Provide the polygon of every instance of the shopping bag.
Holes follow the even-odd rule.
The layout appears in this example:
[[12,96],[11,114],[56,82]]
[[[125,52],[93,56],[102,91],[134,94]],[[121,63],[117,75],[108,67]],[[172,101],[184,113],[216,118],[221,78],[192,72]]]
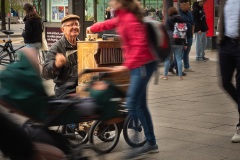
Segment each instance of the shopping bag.
[[45,36],[45,32],[42,32],[42,45],[41,50],[44,51],[48,50],[48,46]]

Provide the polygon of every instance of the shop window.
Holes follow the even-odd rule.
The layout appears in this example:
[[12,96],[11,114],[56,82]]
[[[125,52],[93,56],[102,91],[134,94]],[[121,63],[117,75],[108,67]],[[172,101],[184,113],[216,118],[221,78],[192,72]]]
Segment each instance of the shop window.
[[92,0],[85,0],[85,20],[88,21],[94,21],[94,1]]
[[47,5],[48,11],[50,11],[51,14],[48,14],[48,20],[51,22],[60,22],[63,17],[68,14],[68,0],[49,0]]

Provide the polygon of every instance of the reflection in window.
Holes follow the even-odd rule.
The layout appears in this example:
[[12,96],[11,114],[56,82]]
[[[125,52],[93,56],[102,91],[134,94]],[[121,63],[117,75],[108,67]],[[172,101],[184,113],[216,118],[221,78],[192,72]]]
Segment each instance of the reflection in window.
[[93,2],[94,4],[94,0],[85,0],[85,20],[88,21],[94,21],[94,7],[92,6],[94,6]]
[[51,13],[48,18],[50,22],[60,22],[63,17],[68,14],[68,0],[50,0],[48,4],[48,9],[50,12]]

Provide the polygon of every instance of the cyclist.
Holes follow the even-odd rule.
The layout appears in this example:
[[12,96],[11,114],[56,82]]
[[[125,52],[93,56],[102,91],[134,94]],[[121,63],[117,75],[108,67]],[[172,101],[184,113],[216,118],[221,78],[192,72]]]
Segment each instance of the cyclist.
[[63,152],[59,149],[53,146],[48,145],[48,144],[33,142],[31,140],[23,129],[18,125],[13,122],[7,117],[5,115],[0,113],[0,122],[1,120],[0,126],[1,130],[0,135],[0,150],[3,152],[4,156],[11,158],[13,160],[40,160],[44,159],[49,160],[61,160],[65,159],[65,156]]
[[18,113],[26,113],[26,115],[30,115],[32,117],[36,120],[41,120],[44,116],[43,112],[47,102],[46,99],[47,95],[43,87],[41,78],[38,73],[37,57],[37,53],[36,49],[24,48],[20,54],[20,61],[17,63],[13,63],[7,66],[5,70],[1,71],[0,81],[1,85],[0,100],[0,126],[1,130],[0,135],[0,150],[7,156],[14,160],[40,160],[44,159],[49,160],[53,160],[64,159],[65,156],[61,150],[55,147],[45,144],[32,142],[25,131],[24,131],[16,121],[14,121],[10,114],[6,114],[3,110],[3,108],[9,108],[14,111]]

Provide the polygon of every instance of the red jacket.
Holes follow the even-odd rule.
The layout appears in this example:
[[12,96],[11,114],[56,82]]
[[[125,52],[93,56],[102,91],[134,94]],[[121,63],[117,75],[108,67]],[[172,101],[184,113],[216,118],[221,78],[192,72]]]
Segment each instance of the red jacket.
[[135,17],[135,15],[125,10],[117,10],[116,13],[117,17],[107,20],[103,22],[96,23],[90,27],[91,32],[100,32],[106,30],[110,30],[116,28],[116,31],[121,37],[124,61],[123,65],[131,69],[137,68],[145,64],[154,60],[155,60],[154,56],[151,53],[147,43],[147,39],[145,26]]

